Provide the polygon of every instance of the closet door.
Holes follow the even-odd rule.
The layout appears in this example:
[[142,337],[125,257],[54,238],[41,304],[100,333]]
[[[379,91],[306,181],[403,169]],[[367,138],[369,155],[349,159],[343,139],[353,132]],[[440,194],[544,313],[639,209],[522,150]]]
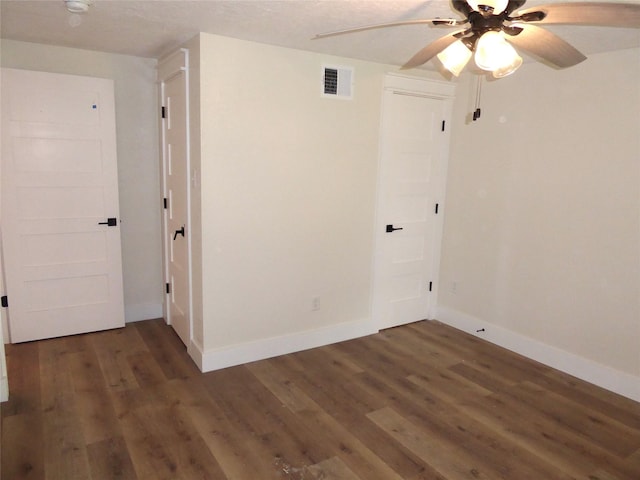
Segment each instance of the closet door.
[[161,130],[163,159],[162,163],[164,202],[164,237],[166,289],[165,312],[167,321],[174,329],[185,345],[189,348],[191,340],[191,233],[189,200],[190,196],[190,184],[188,94],[188,50],[180,49],[159,62],[158,73],[160,85],[162,112]]
[[380,135],[380,152],[377,214],[373,312],[377,328],[388,328],[429,318],[435,304],[442,224],[442,202],[444,197],[445,173],[448,154],[449,134],[446,127],[450,116],[451,100],[449,89],[436,82],[391,77],[386,80],[399,85],[385,88]]
[[124,323],[113,82],[105,79],[10,69],[2,69],[2,236],[8,298],[11,342],[19,342],[121,327]]

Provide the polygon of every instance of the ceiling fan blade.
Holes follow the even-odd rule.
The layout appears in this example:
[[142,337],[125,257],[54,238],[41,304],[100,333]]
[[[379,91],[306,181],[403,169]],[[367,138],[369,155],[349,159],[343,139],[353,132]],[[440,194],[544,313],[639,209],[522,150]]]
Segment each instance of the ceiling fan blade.
[[454,26],[466,23],[467,20],[434,18],[436,19],[420,19],[394,22],[357,27],[341,30],[317,34],[312,39],[318,39],[345,34],[382,28],[420,24],[429,24],[437,26]]
[[526,3],[526,0],[509,0],[504,12],[509,15],[510,14],[515,10],[516,10],[522,6]]
[[451,0],[452,7],[466,17],[470,16],[469,15],[473,10],[473,9],[466,0]]
[[518,11],[516,15],[521,15],[541,11],[547,15],[536,23],[544,24],[564,24],[621,27],[634,28],[640,27],[640,4],[593,2],[577,2],[575,3],[562,3],[538,6]]
[[469,31],[470,30],[460,30],[445,36],[441,37],[420,50],[406,63],[400,68],[404,70],[413,68],[422,65],[453,43]]
[[534,55],[558,68],[566,68],[577,64],[587,59],[584,55],[568,43],[556,35],[542,28],[529,24],[516,24],[515,26],[523,30],[515,36],[507,35],[505,38],[517,47]]

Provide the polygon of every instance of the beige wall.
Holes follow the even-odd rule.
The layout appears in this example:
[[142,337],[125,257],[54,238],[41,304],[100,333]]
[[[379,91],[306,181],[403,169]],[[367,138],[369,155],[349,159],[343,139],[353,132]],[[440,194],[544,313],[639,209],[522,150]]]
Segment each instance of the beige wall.
[[[349,323],[370,322],[374,215],[381,97],[384,74],[397,68],[236,40],[201,33],[201,67],[202,198],[202,264],[204,332],[204,350],[208,350],[288,336],[307,331],[318,331]],[[321,97],[322,64],[354,66],[354,100],[327,99]],[[312,298],[320,297],[320,309],[312,312]]]
[[156,60],[143,58],[6,40],[1,41],[1,67],[7,67],[109,78],[114,80],[115,90],[118,165],[123,269],[125,313],[127,321],[138,320],[162,316],[163,284],[161,266],[162,256],[161,249],[158,124],[157,119]]
[[[201,34],[202,169],[202,201],[204,349],[210,349],[365,319],[369,317],[373,224],[377,155],[377,136],[383,67],[340,59],[340,63],[355,65],[355,98],[351,101],[320,98],[321,66],[324,61],[339,61],[310,53]],[[320,296],[321,310],[311,312],[312,297]]]
[[640,380],[640,86],[640,50],[634,49],[590,56],[587,61],[571,69],[557,71],[540,64],[528,64],[510,78],[484,84],[482,91],[482,118],[476,122],[468,122],[467,114],[472,111],[475,85],[468,76],[461,81],[458,92],[449,172],[439,302],[441,315],[453,320],[465,318],[467,326],[488,326],[484,335],[492,336],[492,329],[502,329],[565,352],[577,360],[583,359],[632,376]]

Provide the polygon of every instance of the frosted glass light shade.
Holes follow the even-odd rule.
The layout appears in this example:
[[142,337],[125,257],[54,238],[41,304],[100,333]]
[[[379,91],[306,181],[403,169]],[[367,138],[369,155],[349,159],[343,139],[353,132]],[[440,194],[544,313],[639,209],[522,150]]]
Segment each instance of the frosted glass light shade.
[[479,12],[479,5],[485,5],[494,8],[494,14],[499,14],[505,9],[508,4],[508,0],[467,0],[469,5],[475,10]]
[[89,7],[93,2],[93,0],[65,0],[65,4],[67,9],[70,13],[85,13],[88,11]]
[[510,64],[501,67],[493,71],[492,74],[494,78],[502,78],[512,74],[523,64],[523,60],[516,52],[515,56]]
[[511,45],[507,43],[502,32],[494,31],[490,31],[483,34],[478,41],[476,45],[475,61],[478,67],[484,70],[493,72],[513,65],[518,64],[511,72],[512,73],[523,62],[516,51]]
[[437,57],[441,62],[445,68],[457,77],[465,67],[472,55],[472,53],[462,41],[457,40],[437,55]]

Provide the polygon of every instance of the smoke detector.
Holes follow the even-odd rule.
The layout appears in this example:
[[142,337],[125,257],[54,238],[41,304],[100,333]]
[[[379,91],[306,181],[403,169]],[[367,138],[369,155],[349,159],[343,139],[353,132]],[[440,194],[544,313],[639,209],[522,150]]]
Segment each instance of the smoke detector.
[[89,10],[89,6],[93,4],[93,0],[64,0],[67,10],[71,13],[77,14],[81,13],[85,13]]

